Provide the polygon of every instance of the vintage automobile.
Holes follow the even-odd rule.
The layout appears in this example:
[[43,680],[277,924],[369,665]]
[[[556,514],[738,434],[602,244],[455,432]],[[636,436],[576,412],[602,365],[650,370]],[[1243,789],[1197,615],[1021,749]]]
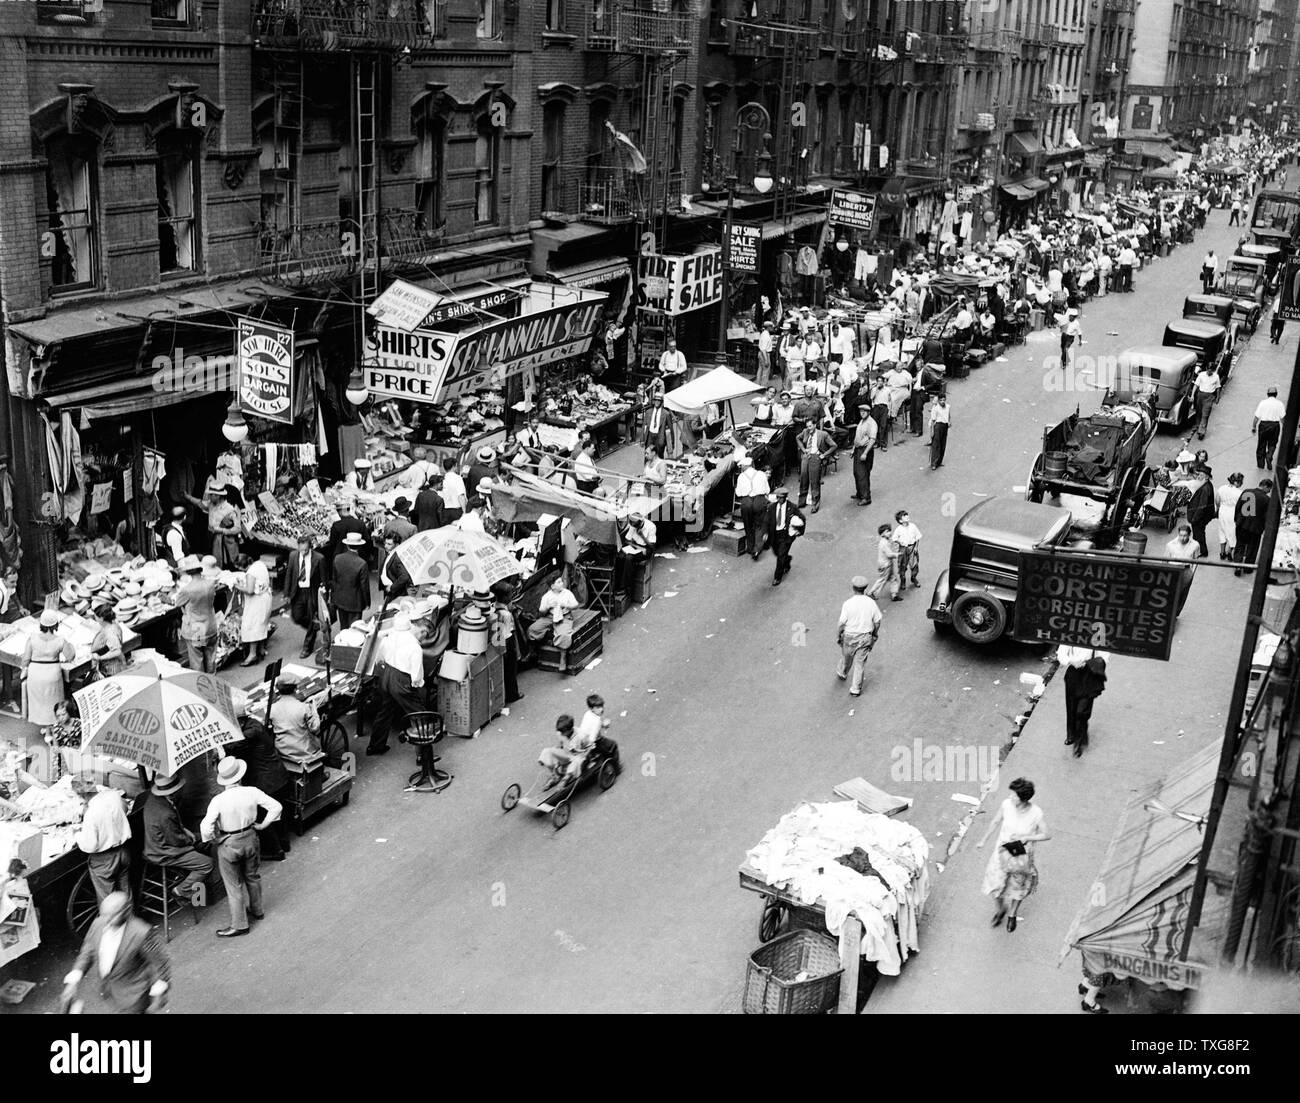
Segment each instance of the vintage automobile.
[[1185,298],[1182,314],[1183,319],[1194,319],[1209,322],[1216,322],[1232,330],[1238,330],[1234,335],[1234,346],[1242,333],[1253,334],[1258,325],[1262,311],[1261,304],[1250,298],[1235,299],[1217,294],[1193,294]]
[[1251,259],[1257,259],[1265,261],[1265,278],[1271,282],[1285,262],[1285,251],[1277,245],[1260,243],[1247,243],[1240,246],[1239,255]]
[[975,505],[955,523],[949,566],[939,575],[927,613],[938,633],[954,629],[959,636],[972,643],[989,643],[1001,637],[1013,623],[1020,552],[1047,544],[1063,544],[1071,530],[1072,515],[1069,509],[1007,497],[992,497]]
[[1108,387],[1102,404],[1106,406],[1115,406],[1127,403],[1147,401],[1153,410],[1158,424],[1180,427],[1191,417],[1194,410],[1193,389],[1200,359],[1194,351],[1173,347],[1145,345],[1131,347],[1120,353],[1114,378]]
[[1195,353],[1200,363],[1218,374],[1222,383],[1227,384],[1233,366],[1236,325],[1229,328],[1220,323],[1186,318],[1167,323],[1164,334],[1162,344],[1167,347],[1187,349]]
[[1228,297],[1252,299],[1262,307],[1267,293],[1267,262],[1259,258],[1242,256],[1238,254],[1228,258],[1223,271],[1215,286],[1215,291]]

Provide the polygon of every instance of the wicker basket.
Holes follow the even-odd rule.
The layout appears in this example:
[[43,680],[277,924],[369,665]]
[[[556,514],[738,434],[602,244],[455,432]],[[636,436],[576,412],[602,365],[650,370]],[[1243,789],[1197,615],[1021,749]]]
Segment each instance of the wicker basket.
[[[780,936],[755,950],[750,956],[743,999],[743,1011],[747,1014],[821,1014],[833,1009],[837,1005],[842,971],[836,942],[824,934],[805,930],[796,930]],[[805,980],[794,979],[801,973],[808,974]]]

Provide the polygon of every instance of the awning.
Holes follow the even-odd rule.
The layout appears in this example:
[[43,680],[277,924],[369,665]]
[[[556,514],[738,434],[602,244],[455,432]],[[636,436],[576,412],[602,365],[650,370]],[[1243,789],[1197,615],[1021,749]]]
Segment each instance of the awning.
[[[1089,890],[1089,900],[1073,922],[1060,956],[1078,948],[1089,971],[1163,984],[1174,989],[1200,988],[1207,966],[1179,959],[1202,840],[1201,818],[1208,814],[1219,758],[1219,746],[1213,742],[1164,779],[1141,792],[1126,807],[1099,872]],[[1227,908],[1227,898],[1212,892],[1207,894],[1201,924],[1213,927]]]
[[612,503],[604,503],[525,473],[516,472],[512,477],[516,481],[495,486],[492,492],[493,511],[502,522],[535,522],[543,515],[563,517],[571,522],[575,534],[594,543],[609,545],[618,545],[618,526],[617,515]]
[[623,257],[592,262],[587,264],[549,270],[547,274],[570,286],[579,287],[591,287],[612,282],[618,279],[632,275],[629,261]]
[[1170,144],[1162,141],[1135,139],[1128,139],[1125,144],[1125,153],[1130,154],[1139,154],[1144,158],[1158,160],[1163,164],[1167,164],[1177,160],[1177,155]]
[[762,390],[761,386],[725,367],[717,367],[711,371],[667,393],[664,398],[664,406],[678,413],[687,414],[698,413],[710,404],[721,403]]
[[1018,181],[1008,182],[1001,185],[1003,191],[1020,201],[1030,199],[1050,186],[1048,182],[1036,177],[1028,177]]
[[762,223],[761,235],[763,240],[770,240],[781,237],[802,228],[824,222],[827,217],[827,209],[822,209],[817,211],[800,212],[793,215],[788,222],[781,220],[769,220]]
[[1007,138],[1007,153],[1019,156],[1032,156],[1042,152],[1042,144],[1036,136],[1028,132],[1012,132]]
[[[89,338],[142,327],[150,320],[165,322],[201,317],[207,314],[243,310],[272,298],[283,298],[292,295],[287,289],[249,279],[236,284],[182,289],[173,294],[118,300],[52,312],[44,318],[10,324],[8,330],[35,346],[51,346],[66,341]],[[230,337],[233,343],[233,323]]]

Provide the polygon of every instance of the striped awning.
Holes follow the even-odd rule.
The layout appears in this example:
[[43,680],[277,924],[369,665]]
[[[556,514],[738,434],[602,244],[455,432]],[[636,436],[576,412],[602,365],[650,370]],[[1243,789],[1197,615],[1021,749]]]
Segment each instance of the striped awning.
[[571,287],[588,288],[609,283],[632,273],[628,259],[620,258],[608,258],[582,265],[549,270],[548,275]]

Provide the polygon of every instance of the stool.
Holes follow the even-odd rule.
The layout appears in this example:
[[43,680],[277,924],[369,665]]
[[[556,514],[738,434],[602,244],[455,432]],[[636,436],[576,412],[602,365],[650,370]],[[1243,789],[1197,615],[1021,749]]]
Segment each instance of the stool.
[[179,898],[172,890],[185,880],[188,872],[146,861],[140,889],[138,907],[141,912],[161,918],[166,943],[170,941],[170,929],[172,918],[182,909],[189,907],[195,926],[199,921],[198,909],[207,905],[207,890],[203,881],[193,885],[189,897]]
[[411,774],[405,791],[416,792],[439,793],[450,785],[454,777],[449,772],[438,769],[436,764],[441,758],[434,753],[433,747],[445,738],[445,726],[441,716],[434,712],[418,712],[407,715],[406,741],[417,748],[417,771]]
[[583,568],[588,587],[587,608],[599,611],[603,618],[609,619],[613,614],[615,583],[615,568],[611,566],[600,566],[588,565]]

